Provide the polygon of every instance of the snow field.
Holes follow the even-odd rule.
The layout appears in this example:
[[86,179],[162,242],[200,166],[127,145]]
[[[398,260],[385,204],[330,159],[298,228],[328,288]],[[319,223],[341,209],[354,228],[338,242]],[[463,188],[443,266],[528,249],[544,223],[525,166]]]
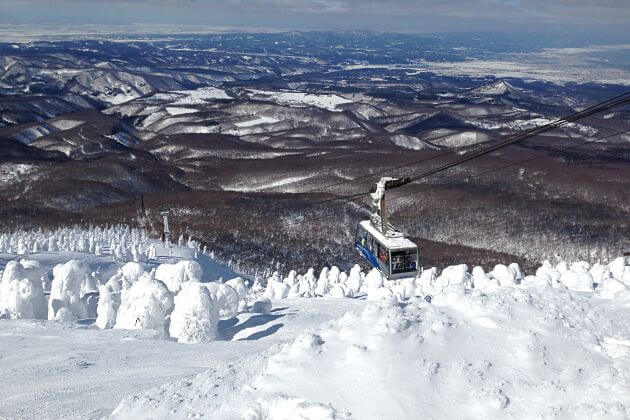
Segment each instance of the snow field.
[[[547,260],[534,275],[524,276],[517,264],[497,265],[488,274],[479,266],[470,271],[466,265],[426,270],[416,279],[388,282],[374,270],[363,276],[356,267],[345,277],[335,268],[323,269],[318,278],[311,269],[303,276],[291,271],[282,281],[277,273],[269,279],[264,295],[274,299],[304,287],[302,296],[325,294],[327,303],[354,280],[361,279],[358,292],[367,294],[367,305],[361,310],[349,311],[338,319],[305,331],[258,364],[251,374],[204,372],[191,382],[168,385],[168,391],[150,392],[140,398],[126,399],[114,412],[116,419],[135,414],[147,419],[168,413],[171,418],[185,418],[202,413],[211,418],[279,419],[422,418],[628,418],[630,414],[630,325],[627,321],[629,307],[628,292],[630,268],[621,257],[607,265],[582,262],[550,264]],[[208,396],[212,384],[220,388],[227,379],[230,391],[213,398]]]
[[167,107],[165,108],[167,112],[169,115],[174,116],[185,114],[187,114],[199,112],[199,110],[194,108],[176,107]]
[[315,331],[306,332],[271,358],[263,372],[243,386],[243,391],[229,399],[210,415],[214,418],[280,419],[298,418],[319,419],[354,418],[531,418],[554,417],[581,418],[626,418],[630,413],[630,359],[619,359],[619,349],[611,351],[611,347],[629,348],[630,329],[625,321],[627,309],[619,306],[592,305],[588,298],[575,296],[564,288],[550,292],[539,289],[501,288],[491,298],[481,293],[463,295],[443,306],[435,306],[420,300],[412,300],[403,308],[393,300],[382,300],[367,307],[361,312],[351,312]]
[[157,100],[160,101],[164,100],[171,101],[171,105],[203,105],[209,101],[218,100],[229,100],[234,99],[227,92],[221,89],[213,87],[200,88],[200,89],[176,91],[164,93],[158,93],[148,98],[147,101]]
[[[76,319],[93,318],[103,337],[115,337],[119,334],[145,334],[159,346],[174,340],[183,343],[229,344],[273,336],[280,347],[256,347],[263,351],[230,367],[213,368],[191,381],[170,383],[142,397],[126,398],[113,413],[116,418],[185,418],[203,413],[212,418],[282,419],[385,418],[627,418],[630,414],[630,329],[626,319],[630,305],[630,268],[623,257],[606,264],[581,262],[544,262],[533,275],[525,275],[517,264],[497,265],[489,272],[463,264],[425,270],[416,278],[388,281],[375,269],[365,274],[357,264],[347,273],[334,266],[305,272],[274,273],[267,281],[256,280],[250,289],[247,281],[235,276],[226,281],[207,281],[208,262],[195,258],[199,245],[182,238],[169,249],[125,227],[87,230],[73,229],[0,235],[2,250],[15,250],[0,275],[0,312],[3,318],[36,318],[63,321],[49,324],[72,328]],[[92,258],[110,260],[114,271],[94,269]],[[293,317],[310,317],[308,323],[296,323]],[[55,262],[48,270],[44,256]],[[310,314],[315,307],[327,316]],[[332,317],[330,305],[339,309]]]
[[335,94],[315,94],[302,92],[282,91],[268,91],[248,89],[251,99],[272,99],[275,103],[286,104],[292,106],[313,106],[325,109],[331,111],[339,111],[338,108],[340,105],[352,103],[353,101]]
[[244,121],[238,122],[234,124],[237,127],[248,127],[265,124],[270,124],[274,123],[279,122],[279,120],[275,118],[268,116],[261,115],[257,117],[256,118]]
[[[84,330],[110,340],[115,337],[145,337],[159,346],[198,343],[229,353],[232,347],[247,356],[210,369],[191,380],[169,383],[145,394],[124,399],[113,413],[116,418],[186,418],[203,414],[211,418],[283,419],[384,418],[628,418],[630,411],[630,327],[626,320],[630,304],[630,269],[623,257],[606,264],[544,262],[533,275],[525,275],[517,264],[497,265],[490,271],[464,264],[424,270],[418,277],[388,282],[376,269],[364,274],[357,264],[347,273],[334,266],[299,274],[295,271],[256,280],[251,287],[245,279],[234,276],[227,281],[208,281],[207,272],[220,273],[198,254],[198,245],[182,238],[169,249],[154,241],[142,242],[143,233],[119,227],[87,230],[75,229],[0,235],[0,247],[23,252],[22,256],[12,253],[0,276],[0,312],[4,318],[47,318],[65,322],[96,317],[95,327]],[[52,322],[39,328],[75,330],[78,323]],[[26,329],[18,322],[2,321],[9,331]],[[114,264],[108,269],[95,268],[94,260]],[[217,353],[211,359],[228,357]],[[260,344],[247,343],[264,338]],[[49,247],[57,251],[40,251]]]

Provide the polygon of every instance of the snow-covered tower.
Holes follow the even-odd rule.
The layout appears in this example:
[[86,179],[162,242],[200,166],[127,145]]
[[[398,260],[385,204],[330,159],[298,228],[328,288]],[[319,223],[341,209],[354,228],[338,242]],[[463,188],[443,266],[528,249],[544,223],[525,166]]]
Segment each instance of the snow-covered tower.
[[164,243],[169,244],[170,242],[170,232],[168,218],[170,212],[167,210],[161,212],[161,214],[163,218],[163,232],[162,239]]
[[146,225],[146,215],[147,217],[144,199],[144,195],[140,195],[140,208],[138,212],[138,223],[141,229],[144,229]]

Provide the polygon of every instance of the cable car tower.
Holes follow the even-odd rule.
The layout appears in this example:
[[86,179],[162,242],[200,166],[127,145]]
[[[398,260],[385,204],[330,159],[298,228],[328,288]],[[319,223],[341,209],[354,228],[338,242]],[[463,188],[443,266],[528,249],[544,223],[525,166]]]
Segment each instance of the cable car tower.
[[166,210],[160,212],[163,218],[163,229],[162,240],[167,246],[170,245],[170,233],[169,222],[168,217],[170,213],[170,211]]
[[372,265],[376,268],[388,279],[394,279],[414,277],[418,274],[418,247],[401,232],[388,223],[386,199],[386,191],[403,185],[410,182],[409,178],[397,178],[383,177],[371,191],[374,210],[369,220],[361,221],[357,228],[355,246],[359,253]]

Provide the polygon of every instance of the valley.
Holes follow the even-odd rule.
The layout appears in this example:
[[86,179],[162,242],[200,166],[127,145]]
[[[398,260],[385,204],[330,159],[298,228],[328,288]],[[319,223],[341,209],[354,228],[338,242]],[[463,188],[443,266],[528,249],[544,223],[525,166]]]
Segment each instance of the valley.
[[[223,259],[236,261],[242,271],[282,269],[283,265],[302,269],[336,263],[346,270],[358,261],[351,242],[357,222],[369,214],[368,200],[316,202],[366,191],[382,176],[409,176],[441,165],[484,145],[557,119],[627,90],[628,70],[603,61],[592,62],[589,72],[570,67],[585,78],[571,83],[541,76],[504,77],[463,72],[444,74],[436,63],[451,63],[453,69],[475,60],[489,62],[526,48],[517,43],[467,45],[464,37],[393,34],[305,32],[239,33],[116,38],[0,44],[0,207],[2,228],[54,227],[62,224],[137,223],[142,199],[153,236],[161,235],[160,210],[171,209],[174,234],[192,235]],[[490,266],[507,257],[529,268],[545,257],[606,259],[626,250],[630,233],[630,132],[630,109],[621,107],[609,113],[592,116],[394,192],[390,200],[391,222],[427,248],[421,264],[442,266],[457,261]],[[544,48],[527,45],[529,57],[546,57]],[[614,70],[623,83],[596,79]],[[577,147],[581,141],[602,139]]]

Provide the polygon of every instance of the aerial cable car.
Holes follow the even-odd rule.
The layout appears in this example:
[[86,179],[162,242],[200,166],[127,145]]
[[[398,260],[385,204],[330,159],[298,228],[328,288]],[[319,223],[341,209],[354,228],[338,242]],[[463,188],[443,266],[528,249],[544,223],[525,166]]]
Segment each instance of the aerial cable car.
[[388,223],[385,194],[386,190],[397,187],[409,182],[409,178],[399,179],[383,177],[376,185],[371,195],[373,201],[374,211],[369,220],[359,222],[356,232],[355,245],[356,249],[365,260],[380,271],[384,277],[390,280],[418,276],[418,247],[401,232]]

